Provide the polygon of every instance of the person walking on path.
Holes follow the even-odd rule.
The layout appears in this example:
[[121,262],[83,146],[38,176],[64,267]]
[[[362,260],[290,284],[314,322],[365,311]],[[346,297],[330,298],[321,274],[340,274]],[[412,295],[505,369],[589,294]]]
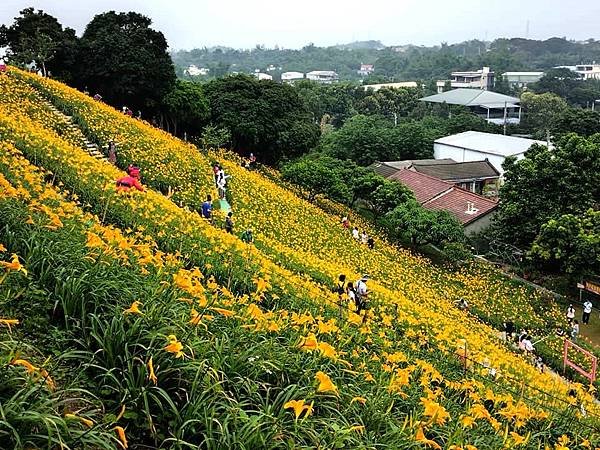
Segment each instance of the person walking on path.
[[504,322],[504,329],[505,341],[509,342],[509,336],[512,341],[513,335],[515,331],[514,323],[511,320]]
[[108,150],[107,148],[108,154],[108,161],[114,165],[116,165],[117,159],[116,154],[116,150],[117,144],[113,141],[115,140],[110,140],[108,144]]
[[355,240],[359,241],[360,237],[358,228],[355,226],[352,231],[352,236]]
[[215,164],[213,168],[213,170],[215,186],[216,187],[218,188],[218,183],[220,170],[221,170],[218,164]]
[[345,216],[344,216],[341,221],[342,226],[344,229],[348,229],[349,227],[349,221],[347,217]]
[[372,250],[374,247],[374,241],[373,237],[369,236],[367,242],[367,244],[368,248]]
[[369,276],[365,274],[356,282],[355,292],[357,309],[356,314],[360,315],[361,311],[365,311],[363,318],[363,322],[366,320],[367,310],[369,308],[368,303],[368,296],[369,294],[366,282],[369,280]]
[[363,230],[360,237],[360,240],[362,244],[367,245],[368,241],[368,236],[366,232],[366,231]]
[[337,285],[334,287],[333,291],[338,294],[338,302],[340,317],[341,318],[343,317],[344,303],[344,299],[346,279],[346,274],[339,274]]
[[579,334],[579,322],[576,320],[574,320],[574,322],[572,326],[571,335],[572,340],[575,341],[576,341]]
[[352,303],[357,308],[358,308],[356,298],[356,294],[354,286],[352,282],[348,282],[346,288],[346,293],[348,300],[349,304]]
[[253,242],[253,233],[252,229],[248,228],[242,233],[240,237],[242,241],[248,244],[254,243]]
[[575,310],[573,306],[573,304],[569,304],[569,306],[567,309],[566,316],[569,321],[570,322],[572,322],[574,320],[575,316]]
[[584,302],[583,307],[582,323],[587,325],[588,323],[589,325],[589,321],[593,306],[592,302],[589,299]]
[[207,195],[206,202],[205,200],[202,204],[201,210],[202,212],[202,216],[210,221],[211,221],[212,217],[212,197],[211,195]]
[[229,211],[225,219],[225,229],[228,233],[233,234],[233,228],[232,211]]

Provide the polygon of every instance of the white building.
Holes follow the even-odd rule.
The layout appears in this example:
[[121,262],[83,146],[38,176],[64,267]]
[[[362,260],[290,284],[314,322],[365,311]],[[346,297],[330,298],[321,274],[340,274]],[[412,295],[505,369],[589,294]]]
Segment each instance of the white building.
[[520,102],[519,98],[509,96],[497,93],[488,90],[460,88],[421,98],[420,101],[453,105],[459,105],[467,107],[475,114],[485,119],[489,122],[499,125],[520,123],[521,111]]
[[271,75],[259,72],[256,72],[255,75],[258,80],[272,80],[273,78]]
[[593,79],[600,79],[600,64],[592,63],[594,64],[586,64],[576,65],[575,72],[579,74],[584,80]]
[[473,131],[465,132],[441,138],[434,142],[434,155],[435,159],[444,159],[449,158],[458,162],[479,161],[487,159],[502,176],[504,172],[502,165],[507,156],[514,156],[518,159],[522,159],[526,151],[534,144],[548,145],[546,142],[509,136]]
[[292,83],[296,81],[304,79],[304,73],[291,71],[292,72],[285,72],[281,74],[281,78],[282,82],[288,83]]
[[403,88],[417,88],[418,86],[417,82],[413,81],[404,81],[406,82],[386,83],[378,84],[362,85],[365,90],[371,89],[375,92],[382,88],[394,89]]
[[494,83],[494,72],[488,67],[484,67],[480,70],[476,71],[452,72],[450,80],[440,80],[436,82],[438,93],[442,93],[447,83],[449,83],[452,89],[459,88],[471,88],[487,90],[493,89]]
[[339,77],[337,73],[333,71],[311,71],[306,74],[306,79],[326,84],[329,84],[338,81]]
[[510,87],[515,88],[525,88],[529,84],[537,82],[544,76],[544,72],[506,72],[502,74],[503,78],[507,81]]
[[361,64],[360,68],[357,72],[359,75],[363,76],[367,76],[374,72],[374,65],[372,64]]
[[192,76],[205,76],[209,74],[210,69],[206,68],[199,68],[195,65],[191,65],[186,69],[184,70],[184,74],[186,74]]
[[591,64],[581,64],[574,66],[557,66],[553,68],[560,69],[568,69],[578,74],[583,80],[594,79],[600,79],[600,64],[593,63]]

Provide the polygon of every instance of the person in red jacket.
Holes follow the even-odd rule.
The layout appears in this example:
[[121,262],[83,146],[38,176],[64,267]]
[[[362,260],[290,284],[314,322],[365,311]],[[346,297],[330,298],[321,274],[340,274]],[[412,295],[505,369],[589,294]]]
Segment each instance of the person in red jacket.
[[117,180],[116,182],[117,190],[123,190],[128,191],[132,188],[136,189],[143,192],[144,190],[143,186],[139,182],[140,169],[136,166],[130,165],[127,169],[128,175]]

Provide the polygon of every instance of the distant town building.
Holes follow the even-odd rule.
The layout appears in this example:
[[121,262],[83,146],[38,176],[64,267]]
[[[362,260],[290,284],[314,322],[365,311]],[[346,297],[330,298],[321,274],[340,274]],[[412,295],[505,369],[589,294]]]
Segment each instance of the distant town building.
[[272,80],[273,78],[271,75],[259,72],[258,72],[256,73],[255,74],[256,78],[258,78],[258,80]]
[[371,89],[375,92],[382,88],[388,88],[392,89],[403,88],[417,88],[418,86],[417,82],[413,81],[404,81],[406,82],[386,83],[378,84],[362,85],[365,90]]
[[444,210],[450,212],[460,221],[466,234],[471,234],[479,232],[489,226],[498,204],[492,200],[457,187],[453,184],[431,176],[408,169],[397,171],[390,179],[396,180],[407,186],[414,194],[416,199],[423,207],[433,210]]
[[361,64],[360,68],[357,72],[359,75],[363,76],[367,76],[374,72],[374,65],[372,64]]
[[425,174],[453,184],[458,187],[477,194],[492,197],[497,196],[500,174],[492,164],[486,159],[478,161],[458,162],[450,158],[443,159],[407,160],[401,161],[375,162],[370,166],[374,171],[384,177],[388,178],[401,170],[410,170]]
[[520,123],[521,112],[520,101],[518,98],[485,90],[461,88],[425,97],[419,100],[434,103],[442,103],[466,106],[474,113],[492,123],[500,125],[507,123],[516,124]]
[[591,64],[581,64],[573,66],[568,65],[562,66],[555,66],[554,69],[568,69],[578,74],[582,80],[596,79],[600,79],[600,64],[594,62]]
[[184,70],[184,74],[192,76],[207,76],[210,71],[210,69],[206,68],[199,68],[195,65],[191,65],[186,69]]
[[506,72],[502,74],[503,77],[508,83],[511,88],[526,88],[529,84],[537,82],[544,76],[544,72]]
[[266,68],[266,72],[270,72],[278,70],[282,70],[282,67],[277,67],[271,64]]
[[583,80],[596,79],[600,79],[600,64],[596,64],[595,62],[592,64],[583,64],[575,66],[575,72],[579,74]]
[[494,72],[488,67],[484,67],[480,70],[476,71],[452,72],[450,80],[440,80],[436,82],[438,93],[443,92],[447,84],[449,84],[451,88],[470,88],[488,90],[493,89],[494,83]]
[[501,177],[504,172],[502,166],[507,156],[513,156],[519,159],[523,158],[526,151],[534,144],[547,145],[547,142],[497,134],[487,133],[472,131],[467,131],[461,133],[441,138],[434,141],[434,155],[435,159],[452,159],[459,162],[488,160],[494,167]]
[[339,77],[337,73],[333,71],[311,71],[306,74],[306,79],[326,84],[330,84],[339,80]]
[[285,72],[281,74],[281,78],[282,82],[287,83],[292,83],[296,81],[304,79],[304,73],[291,71],[292,72]]

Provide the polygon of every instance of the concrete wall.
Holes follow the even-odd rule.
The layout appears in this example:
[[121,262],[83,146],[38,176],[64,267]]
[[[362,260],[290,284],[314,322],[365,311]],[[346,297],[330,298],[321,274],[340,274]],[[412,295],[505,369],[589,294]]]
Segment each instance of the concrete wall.
[[481,231],[486,228],[490,225],[492,220],[496,213],[496,210],[494,210],[485,215],[470,223],[464,227],[464,231],[467,236]]

